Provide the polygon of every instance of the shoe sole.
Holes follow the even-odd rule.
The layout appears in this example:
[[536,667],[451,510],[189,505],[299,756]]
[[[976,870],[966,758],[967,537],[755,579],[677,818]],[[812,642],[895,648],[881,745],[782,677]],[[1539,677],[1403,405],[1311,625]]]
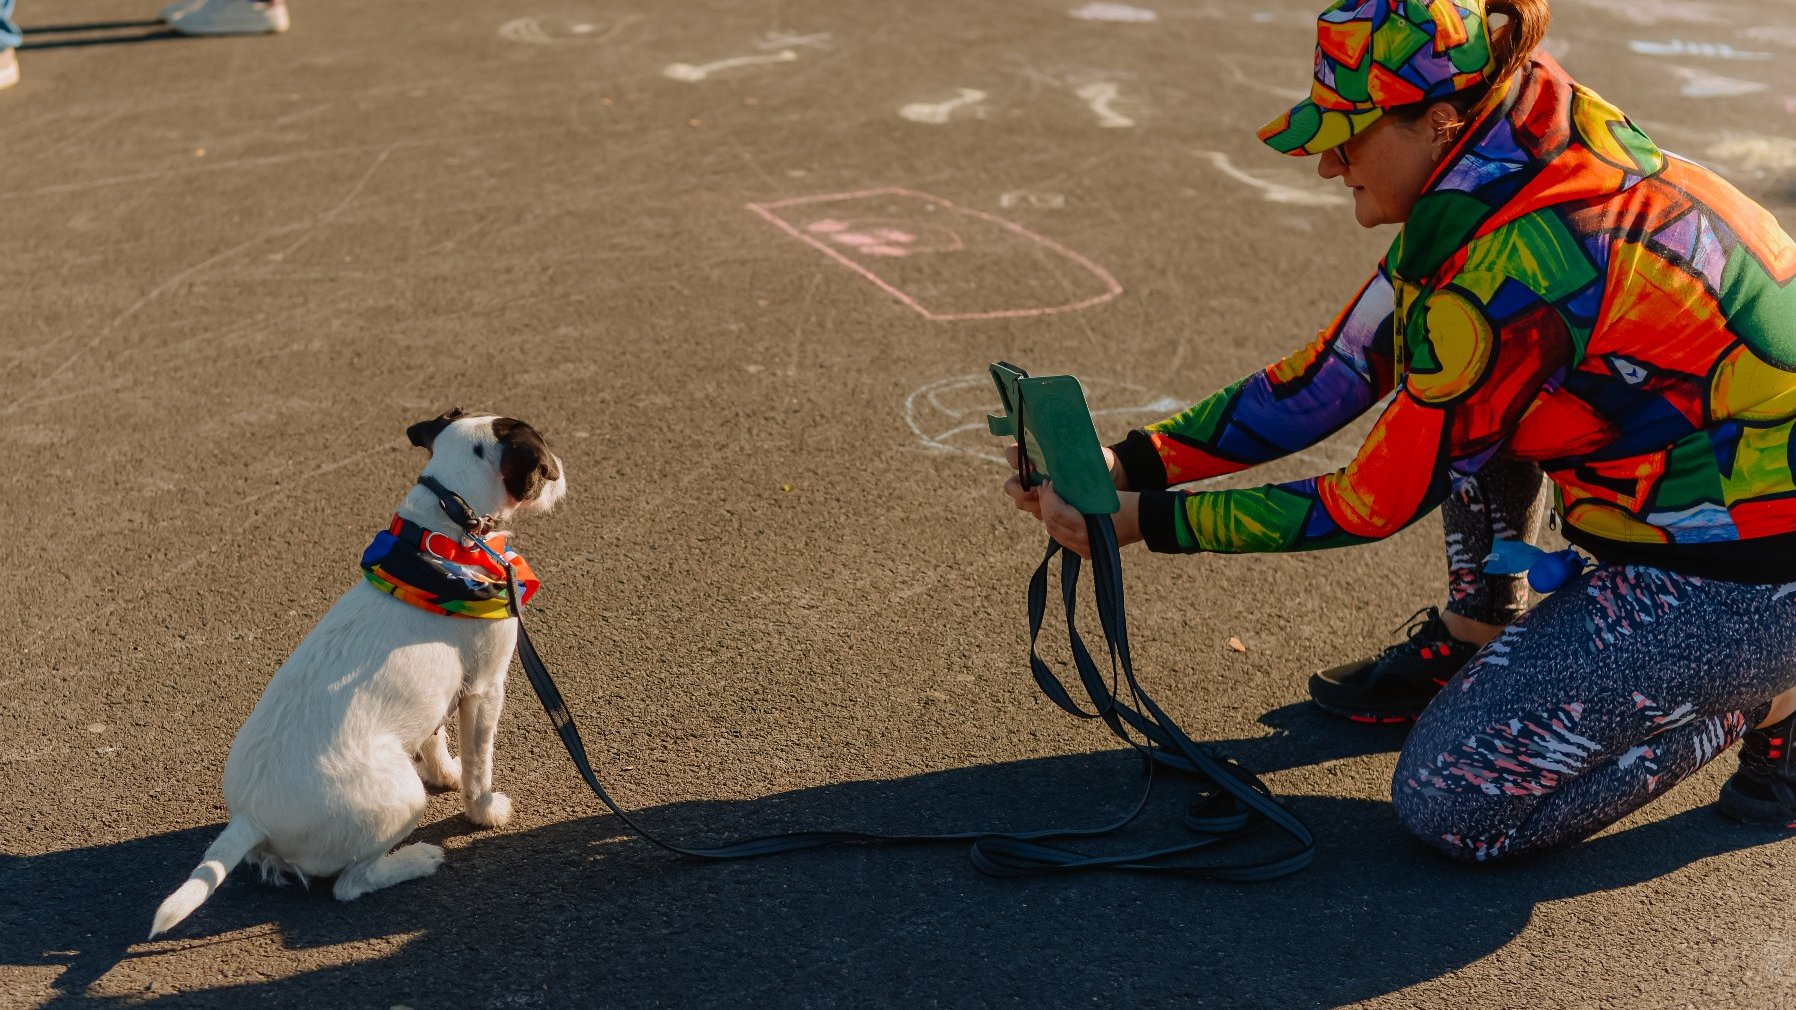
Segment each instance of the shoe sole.
[[1366,725],[1404,725],[1413,724],[1419,718],[1420,712],[1371,712],[1340,707],[1326,703],[1312,697],[1311,702],[1319,709],[1331,715]]
[[249,36],[267,34],[279,34],[287,32],[290,26],[284,22],[266,26],[217,26],[195,27],[188,24],[186,18],[169,23],[169,28],[178,34],[196,37],[212,37]]
[[1716,803],[1718,811],[1729,818],[1747,825],[1766,827],[1777,827],[1796,830],[1796,812],[1774,802],[1751,799],[1729,788],[1731,783],[1724,784]]

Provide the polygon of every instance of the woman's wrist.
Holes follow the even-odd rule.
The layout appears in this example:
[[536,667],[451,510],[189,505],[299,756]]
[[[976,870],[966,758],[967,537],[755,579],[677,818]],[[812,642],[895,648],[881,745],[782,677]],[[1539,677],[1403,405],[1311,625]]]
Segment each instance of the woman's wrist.
[[1115,451],[1108,447],[1103,447],[1103,453],[1108,472],[1115,488],[1119,491],[1127,492],[1131,490],[1127,473]]
[[1120,508],[1113,518],[1113,524],[1119,545],[1126,545],[1143,540],[1140,523],[1140,494],[1126,490],[1119,493]]
[[1106,459],[1113,482],[1119,490],[1144,491],[1168,486],[1164,464],[1150,435],[1142,429],[1135,429],[1123,440],[1107,447]]

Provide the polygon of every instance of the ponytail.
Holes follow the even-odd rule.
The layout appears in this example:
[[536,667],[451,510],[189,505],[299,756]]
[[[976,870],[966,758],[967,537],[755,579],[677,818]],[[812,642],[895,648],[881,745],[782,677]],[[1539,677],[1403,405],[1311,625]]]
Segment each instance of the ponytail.
[[[1548,0],[1485,0],[1487,23],[1496,69],[1489,81],[1494,86],[1517,74],[1544,37],[1551,18]],[[1505,16],[1505,22],[1498,31],[1489,31],[1488,18],[1492,13]]]

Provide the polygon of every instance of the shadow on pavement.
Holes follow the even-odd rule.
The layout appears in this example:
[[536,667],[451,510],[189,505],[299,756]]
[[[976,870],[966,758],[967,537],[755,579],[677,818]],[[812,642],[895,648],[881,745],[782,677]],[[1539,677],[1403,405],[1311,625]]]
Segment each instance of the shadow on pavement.
[[[21,50],[43,50],[132,43],[182,38],[180,34],[167,29],[161,20],[111,21],[24,26],[21,30],[25,40],[17,47]],[[119,31],[130,29],[156,29],[147,33],[131,35],[92,35],[86,33]],[[45,35],[67,35],[75,37],[46,39]]]
[[[1704,808],[1604,837],[1544,860],[1484,869],[1451,864],[1407,837],[1385,803],[1323,796],[1286,796],[1319,837],[1316,863],[1284,881],[1242,886],[1117,874],[1004,881],[979,876],[961,850],[845,848],[730,864],[687,863],[626,834],[609,814],[516,831],[477,832],[459,815],[423,827],[418,838],[470,837],[437,876],[341,905],[325,889],[267,888],[241,867],[209,903],[162,941],[137,949],[155,905],[185,877],[219,825],[30,858],[0,856],[0,893],[9,925],[0,934],[0,965],[63,967],[50,1006],[413,1006],[418,1007],[907,1005],[1333,1007],[1389,993],[1458,969],[1501,948],[1526,926],[1537,903],[1641,883],[1708,857],[1783,837],[1726,823]],[[754,800],[681,803],[640,811],[645,826],[692,845],[803,827],[863,827],[875,830],[1096,824],[1131,800],[1141,778],[1134,756],[1115,751],[942,771],[898,780],[849,782]],[[1394,747],[1402,736],[1351,732],[1294,706],[1267,715],[1274,736],[1219,745],[1262,772]],[[241,973],[226,980],[194,975],[185,989],[100,998],[89,987],[107,973],[156,956],[209,965],[215,957]],[[276,931],[291,960],[277,964],[204,949],[239,944]],[[307,969],[314,949],[369,941],[354,962]],[[1182,782],[1149,808],[1156,821],[1177,821]]]

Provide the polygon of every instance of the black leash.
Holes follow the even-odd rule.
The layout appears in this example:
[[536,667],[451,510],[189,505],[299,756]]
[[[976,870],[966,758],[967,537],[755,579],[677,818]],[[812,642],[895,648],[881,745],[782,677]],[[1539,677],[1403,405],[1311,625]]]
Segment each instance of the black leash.
[[[970,842],[972,863],[983,873],[1007,877],[1106,869],[1178,874],[1218,880],[1259,881],[1284,876],[1306,866],[1313,856],[1313,840],[1307,828],[1273,799],[1269,791],[1250,771],[1192,741],[1141,689],[1131,666],[1124,615],[1119,547],[1109,515],[1088,517],[1097,607],[1112,665],[1108,686],[1075,627],[1079,557],[1051,541],[1029,587],[1030,662],[1038,684],[1056,705],[1079,717],[1100,719],[1146,759],[1147,782],[1139,800],[1119,819],[1102,827],[1005,833],[982,831],[941,834],[894,835],[854,831],[806,831],[758,837],[707,848],[684,847],[662,840],[633,821],[600,785],[572,716],[524,626],[520,591],[506,560],[477,537],[472,538],[506,572],[510,609],[518,621],[518,659],[577,770],[596,797],[643,839],[673,853],[709,860],[733,860],[853,843],[900,844]],[[1122,829],[1144,809],[1153,790],[1156,764],[1197,777],[1200,797],[1185,822],[1200,837],[1182,845],[1120,855],[1096,855],[1040,844],[1040,840],[1100,836]],[[1061,583],[1074,661],[1094,710],[1081,710],[1036,652],[1036,646],[1046,610],[1048,570],[1056,553],[1062,553]],[[1295,852],[1266,861],[1236,865],[1178,862],[1174,859],[1247,835],[1267,822],[1283,831],[1298,845]],[[1136,708],[1117,697],[1118,671]],[[1137,743],[1130,729],[1145,740]]]

